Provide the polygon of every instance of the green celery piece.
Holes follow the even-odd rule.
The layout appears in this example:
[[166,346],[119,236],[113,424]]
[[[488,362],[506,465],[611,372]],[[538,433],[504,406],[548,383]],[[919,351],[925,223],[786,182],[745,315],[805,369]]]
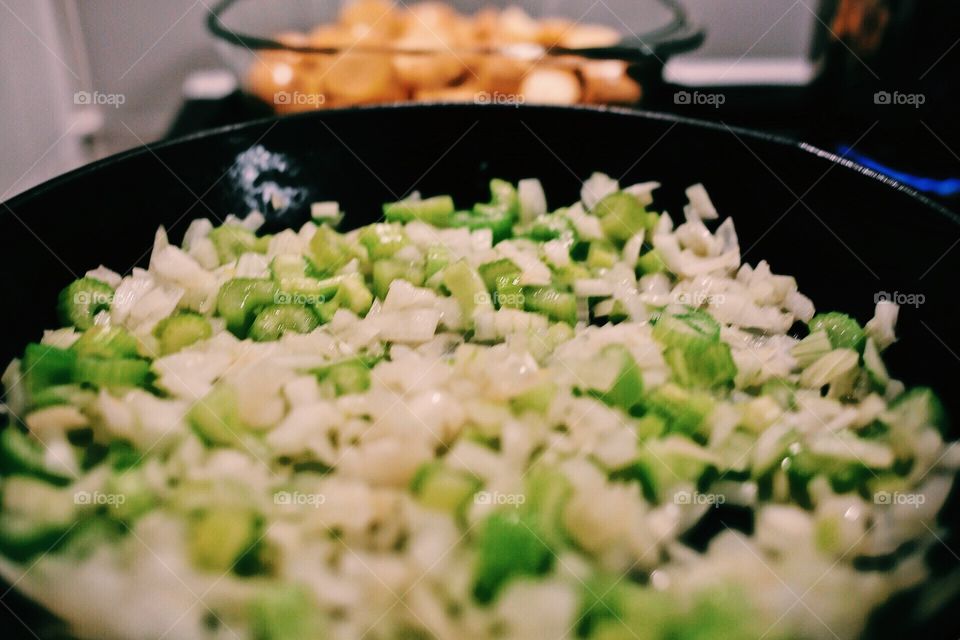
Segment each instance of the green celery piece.
[[864,489],[877,474],[860,461],[839,460],[828,456],[818,455],[805,450],[801,450],[790,455],[782,466],[786,471],[792,497],[804,507],[812,506],[808,490],[809,481],[820,474],[828,479],[833,490],[837,493],[847,493]]
[[333,386],[337,396],[356,393],[362,393],[370,388],[371,381],[370,366],[359,358],[354,358],[317,369],[315,373],[320,381],[329,381]]
[[383,213],[388,222],[409,222],[415,220],[419,220],[437,227],[447,227],[451,217],[455,211],[455,206],[452,198],[446,195],[433,197],[417,201],[411,200],[404,200],[383,205]]
[[653,331],[654,337],[665,346],[685,347],[696,342],[715,342],[720,340],[720,325],[707,312],[696,310],[690,310],[681,314],[674,314],[662,313],[655,319]]
[[416,496],[419,503],[429,508],[457,514],[458,518],[462,516],[468,502],[481,487],[482,483],[477,477],[467,472],[453,469],[445,465],[440,460],[426,463],[420,467],[411,482],[411,492]]
[[552,282],[559,288],[566,290],[572,289],[575,281],[579,279],[584,279],[591,278],[591,273],[583,264],[572,262],[568,265],[561,268],[554,268]]
[[39,442],[34,440],[27,434],[12,425],[8,425],[0,431],[0,474],[6,476],[15,475],[27,475],[38,478],[56,485],[67,485],[71,480],[59,472],[50,469],[46,463],[43,446]]
[[552,549],[558,549],[569,540],[563,521],[564,511],[573,493],[573,488],[568,478],[559,469],[543,466],[533,466],[525,477],[525,494],[526,500],[522,506],[521,516],[530,521],[540,538]]
[[827,332],[831,344],[835,349],[846,348],[862,353],[865,344],[866,336],[860,325],[851,317],[838,312],[829,312],[831,313],[818,314],[811,319],[808,326],[811,333],[822,329]]
[[30,405],[32,409],[38,409],[50,406],[70,404],[80,407],[87,406],[96,399],[96,395],[93,391],[85,389],[79,384],[50,385],[30,397]]
[[105,515],[93,515],[85,518],[77,523],[67,536],[62,545],[58,550],[59,554],[75,560],[83,560],[88,558],[100,548],[121,538],[127,531],[127,526]]
[[359,234],[359,241],[367,250],[371,260],[376,261],[391,257],[409,243],[402,226],[394,224],[377,223],[363,228]]
[[64,538],[69,528],[70,524],[35,522],[27,514],[13,513],[5,511],[0,514],[0,554],[16,562],[25,563],[37,555],[47,553],[54,549]]
[[422,286],[424,282],[424,272],[421,264],[390,259],[374,262],[372,275],[373,287],[373,293],[381,300],[385,299],[388,293],[390,284],[395,280],[402,279],[407,281],[416,286]]
[[193,313],[180,313],[160,321],[154,329],[153,334],[159,340],[161,354],[166,355],[174,353],[195,343],[210,338],[213,332],[209,321],[203,316]]
[[613,246],[606,242],[602,241],[594,241],[590,243],[586,262],[588,267],[592,269],[610,269],[619,259],[619,253]]
[[358,274],[352,274],[345,277],[337,294],[340,305],[361,317],[365,316],[370,309],[374,299],[372,292],[368,289],[362,277]]
[[603,348],[597,356],[605,369],[617,372],[612,385],[609,389],[592,389],[594,393],[609,406],[618,407],[628,412],[643,400],[643,382],[641,372],[629,350],[621,345],[612,344]]
[[[750,597],[737,585],[725,584],[711,587],[696,594],[692,608],[683,615],[675,618],[670,625],[672,632],[671,638],[675,640],[715,640],[719,638],[726,640],[754,640],[767,634],[769,625],[752,610]],[[771,640],[785,640],[781,632],[768,635]]]
[[943,435],[947,435],[949,424],[944,406],[935,392],[928,387],[916,387],[902,394],[893,401],[881,419],[890,426],[909,434],[917,434],[923,426],[933,426]]
[[[645,493],[650,490],[658,502],[666,498],[665,489],[676,482],[681,481],[697,485],[707,470],[715,468],[707,452],[688,438],[680,435],[668,435],[665,439],[647,440],[641,444],[641,450],[637,460],[647,478],[640,480]],[[649,482],[649,487],[643,482]]]
[[[314,275],[320,278],[326,278],[335,275],[337,271],[349,262],[353,256],[351,248],[342,235],[326,225],[321,225],[309,242],[311,260],[312,264],[308,263],[307,275]],[[316,272],[311,274],[311,270]]]
[[208,236],[215,246],[220,263],[225,264],[238,259],[243,253],[252,252],[263,252],[264,247],[259,243],[255,234],[247,229],[236,224],[228,224],[213,229]]
[[638,459],[633,461],[626,465],[610,472],[609,477],[611,481],[629,483],[633,482],[638,484],[644,496],[647,501],[654,504],[658,502],[657,489],[657,484],[654,473],[649,464],[642,459]]
[[565,237],[575,238],[575,234],[573,226],[567,217],[553,213],[540,215],[523,228],[523,235],[535,241],[544,242]]
[[533,387],[511,398],[510,403],[512,409],[519,414],[529,411],[543,415],[548,411],[551,402],[556,394],[557,388],[555,384],[549,379],[545,380]]
[[27,345],[21,365],[21,372],[24,377],[27,390],[33,397],[49,386],[57,386],[73,382],[77,356],[75,351],[37,343],[32,343]]
[[598,574],[588,579],[583,587],[576,631],[577,637],[595,640],[663,640],[673,637],[668,635],[672,621],[677,617],[677,605],[670,595],[648,587],[642,587],[612,575]]
[[234,278],[226,282],[222,285],[218,294],[217,305],[217,313],[226,320],[228,330],[239,338],[244,338],[258,313],[264,308],[276,303],[279,292],[277,284],[270,279]]
[[316,268],[309,259],[301,255],[287,254],[276,255],[271,262],[270,269],[273,278],[278,281],[286,279],[308,277],[310,271]]
[[491,203],[506,206],[512,215],[516,216],[519,212],[519,197],[517,189],[513,184],[505,180],[494,178],[490,183]]
[[74,376],[74,382],[106,388],[125,387],[143,387],[151,380],[150,363],[145,360],[129,358],[112,358],[108,359],[80,356],[77,360]]
[[278,340],[286,333],[308,333],[317,327],[319,323],[316,315],[307,307],[294,304],[279,304],[266,307],[256,316],[248,334],[255,341],[261,342]]
[[489,603],[495,598],[501,587],[512,578],[527,575],[541,575],[551,570],[553,555],[533,523],[525,522],[516,508],[508,512],[494,512],[482,523],[477,543],[473,593],[476,600],[482,603]]
[[315,603],[306,589],[296,585],[280,585],[262,590],[250,601],[249,610],[251,640],[301,640],[326,637],[324,621]]
[[443,276],[443,284],[457,301],[463,313],[465,324],[471,325],[474,312],[478,309],[492,309],[490,296],[480,275],[463,260],[459,260],[445,268]]
[[188,421],[203,441],[210,445],[234,446],[241,442],[248,430],[241,420],[238,413],[236,390],[230,385],[221,382],[214,386],[208,394],[193,405],[187,415]]
[[720,341],[713,342],[697,341],[682,347],[668,347],[664,352],[664,358],[672,370],[674,379],[682,386],[708,389],[717,387],[732,386],[737,373],[737,369],[729,345]]
[[669,432],[692,436],[698,433],[705,419],[713,411],[714,403],[710,396],[702,392],[685,389],[673,383],[667,383],[651,391],[642,402],[647,413],[657,416],[664,420]]
[[131,522],[150,511],[156,503],[156,498],[142,470],[128,470],[111,475],[107,481],[105,491],[111,494],[123,496],[124,500],[110,505],[110,511],[111,515],[122,521]]
[[109,311],[115,291],[110,285],[91,277],[85,277],[74,281],[60,292],[57,307],[58,315],[62,323],[66,326],[73,326],[81,330],[87,330],[93,326],[96,314],[102,311]]
[[450,227],[465,227],[472,231],[483,229],[491,229],[494,243],[510,238],[513,232],[513,225],[515,221],[515,215],[511,213],[507,207],[497,204],[477,204],[472,211],[458,211],[451,218]]
[[608,239],[616,243],[622,244],[638,233],[646,228],[647,212],[639,200],[631,194],[623,192],[616,192],[605,197],[593,208],[592,213],[600,219],[600,225]]
[[575,326],[577,322],[577,306],[575,296],[571,293],[557,291],[553,289],[542,287],[524,287],[524,308],[528,311],[538,312],[553,320]]
[[519,310],[523,310],[524,306],[524,298],[523,287],[519,284],[520,280],[519,274],[510,276],[501,276],[497,278],[494,293],[494,301],[497,308],[510,308]]
[[503,258],[480,265],[478,271],[488,290],[492,292],[496,290],[496,286],[498,278],[503,277],[513,277],[518,276],[521,272],[520,268],[509,258]]
[[70,348],[79,355],[106,358],[117,357],[138,357],[138,341],[134,336],[121,327],[106,327],[94,326],[83,333],[80,337]]
[[644,275],[666,272],[668,269],[656,249],[651,249],[644,254],[638,259],[637,266],[638,270]]
[[428,248],[426,259],[425,274],[425,280],[429,280],[437,273],[441,271],[450,263],[451,255],[448,249],[442,245],[435,245]]
[[259,519],[255,514],[244,509],[235,507],[218,507],[194,516],[189,524],[188,545],[189,556],[194,565],[200,569],[221,574],[231,571],[242,557],[254,547],[259,537],[261,526]]

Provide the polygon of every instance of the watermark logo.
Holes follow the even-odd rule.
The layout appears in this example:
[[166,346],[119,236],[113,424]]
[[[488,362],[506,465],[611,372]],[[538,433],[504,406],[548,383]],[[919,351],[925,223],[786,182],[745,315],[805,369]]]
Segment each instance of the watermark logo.
[[520,493],[503,493],[496,491],[482,491],[475,494],[474,499],[475,504],[482,505],[507,506],[519,507],[525,503],[526,499],[525,495]]
[[326,297],[320,294],[307,294],[292,292],[277,292],[274,297],[274,304],[279,305],[289,305],[310,306],[322,304],[326,302]]
[[874,94],[874,101],[875,105],[910,106],[918,108],[926,102],[926,98],[924,94],[920,93],[904,93],[897,91],[892,92],[884,91],[879,91]]
[[287,91],[279,91],[274,94],[274,105],[286,106],[321,107],[326,103],[326,96],[321,93],[316,93],[296,91],[291,92]]
[[703,292],[683,292],[678,295],[677,300],[678,303],[698,308],[715,304],[723,304],[725,297],[723,294],[714,294]]
[[912,306],[916,308],[924,304],[926,300],[925,294],[907,293],[896,291],[892,292],[880,291],[875,294],[874,299],[874,303],[885,302],[891,302],[901,306]]
[[98,91],[89,92],[87,91],[78,91],[74,93],[74,104],[86,106],[112,106],[117,109],[126,102],[125,94],[115,93],[102,93]]
[[474,94],[474,103],[480,105],[506,105],[519,106],[525,103],[525,98],[521,95],[508,93],[504,93],[497,91],[492,92],[482,91]]
[[684,491],[678,491],[674,496],[674,503],[678,505],[707,505],[716,507],[726,503],[726,497],[722,494],[707,493]]
[[479,305],[497,304],[495,305],[500,308],[504,307],[511,308],[522,309],[525,302],[525,295],[520,291],[511,293],[495,291],[492,294],[485,291],[474,295],[474,304]]
[[676,105],[689,106],[711,106],[714,108],[718,108],[725,103],[726,99],[725,94],[713,92],[689,91],[679,91],[674,93],[674,102]]
[[879,491],[874,494],[874,503],[878,505],[908,505],[918,508],[926,502],[926,498],[924,494],[899,492]]
[[123,505],[126,501],[126,496],[122,494],[105,493],[98,491],[91,492],[89,491],[79,491],[74,494],[74,503],[83,506],[116,506]]
[[281,506],[307,506],[318,507],[326,502],[324,494],[310,493],[304,493],[297,491],[291,492],[287,491],[274,492],[274,503]]

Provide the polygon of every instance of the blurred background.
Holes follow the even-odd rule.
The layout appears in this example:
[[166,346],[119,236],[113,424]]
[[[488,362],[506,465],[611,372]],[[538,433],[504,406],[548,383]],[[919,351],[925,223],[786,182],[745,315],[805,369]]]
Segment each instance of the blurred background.
[[[0,0],[0,108],[6,116],[0,123],[0,201],[47,179],[105,155],[165,138],[281,112],[410,99],[618,104],[671,112],[800,139],[867,164],[955,207],[960,193],[960,136],[955,116],[960,66],[960,4],[953,0],[553,0],[498,3],[452,2],[456,15],[436,5],[370,0],[346,8],[339,1],[266,0]],[[323,47],[323,53],[262,48],[270,40],[294,47]],[[379,56],[361,53],[367,45],[393,52]],[[433,57],[396,53],[434,49]],[[582,48],[594,49],[591,61],[576,54]]]

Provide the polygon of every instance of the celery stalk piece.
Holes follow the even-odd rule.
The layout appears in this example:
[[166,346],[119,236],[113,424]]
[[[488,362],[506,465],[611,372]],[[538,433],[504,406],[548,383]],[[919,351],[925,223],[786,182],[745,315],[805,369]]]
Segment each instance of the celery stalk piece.
[[450,265],[444,270],[443,283],[457,301],[468,325],[472,325],[472,319],[476,310],[492,310],[491,297],[480,275],[462,259]]
[[161,354],[166,355],[174,353],[197,342],[210,338],[213,332],[209,321],[201,315],[192,313],[182,313],[166,318],[158,323],[153,332],[160,345]]
[[110,310],[115,291],[110,285],[91,277],[84,277],[73,282],[59,293],[57,309],[60,320],[67,326],[73,326],[82,331],[92,327],[97,313]]
[[408,222],[418,220],[439,227],[449,226],[450,219],[455,211],[455,206],[453,200],[450,196],[438,196],[421,200],[404,200],[383,205],[383,212],[387,222]]
[[257,314],[264,308],[276,303],[279,290],[277,284],[271,280],[246,278],[235,278],[228,281],[221,286],[217,300],[217,313],[226,320],[228,330],[239,338],[245,338]]

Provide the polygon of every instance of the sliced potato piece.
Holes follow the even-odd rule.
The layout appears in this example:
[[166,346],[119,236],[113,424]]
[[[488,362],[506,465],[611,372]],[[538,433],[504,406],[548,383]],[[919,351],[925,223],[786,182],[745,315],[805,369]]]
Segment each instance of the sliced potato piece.
[[324,79],[327,90],[333,98],[346,104],[355,104],[376,101],[389,101],[401,99],[406,95],[397,81],[389,56],[375,54],[349,52],[337,57],[327,70]]
[[621,34],[617,30],[607,26],[592,24],[580,24],[567,31],[563,38],[563,46],[570,48],[585,48],[611,46],[617,44],[622,38]]
[[584,81],[584,102],[599,104],[605,103],[622,104],[633,104],[639,102],[642,92],[640,85],[627,75],[627,64],[620,61],[587,61],[581,65],[581,71]]
[[533,71],[525,77],[521,85],[520,92],[527,103],[566,105],[578,103],[583,95],[580,82],[575,74],[567,70],[548,68],[541,68]]

